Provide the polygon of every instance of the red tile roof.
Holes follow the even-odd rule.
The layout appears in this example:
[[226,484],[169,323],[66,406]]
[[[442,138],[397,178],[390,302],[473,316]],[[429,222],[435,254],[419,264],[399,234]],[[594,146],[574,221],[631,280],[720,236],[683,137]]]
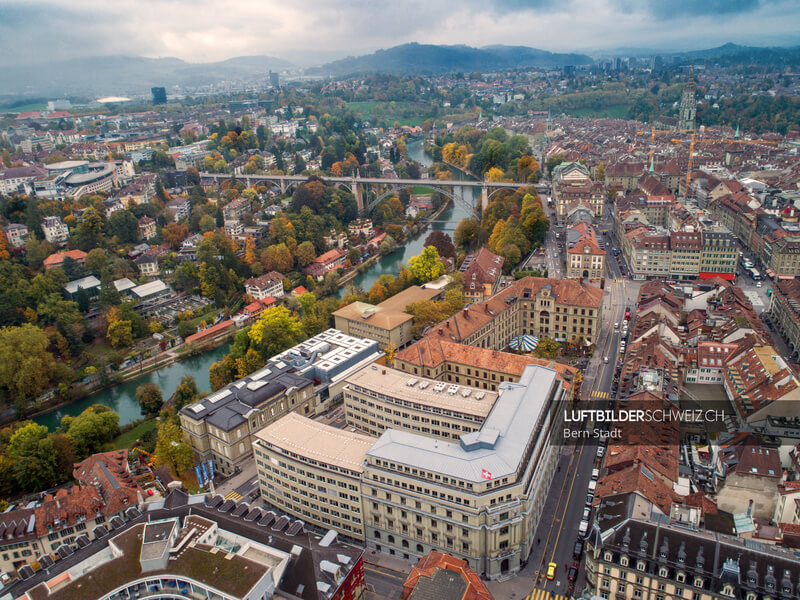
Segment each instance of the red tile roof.
[[141,489],[128,470],[127,463],[127,450],[116,450],[110,452],[95,454],[74,466],[73,477],[84,486],[92,486],[97,490],[106,506],[105,511],[109,514],[115,514],[130,506],[134,506],[141,501]]
[[409,600],[417,588],[428,588],[426,593],[422,593],[419,597],[433,597],[428,595],[435,590],[430,586],[431,580],[439,569],[444,569],[456,573],[462,579],[456,586],[466,584],[466,589],[463,594],[461,600],[493,600],[493,597],[479,577],[469,566],[466,561],[437,551],[432,551],[421,559],[412,569],[403,586],[402,600]]

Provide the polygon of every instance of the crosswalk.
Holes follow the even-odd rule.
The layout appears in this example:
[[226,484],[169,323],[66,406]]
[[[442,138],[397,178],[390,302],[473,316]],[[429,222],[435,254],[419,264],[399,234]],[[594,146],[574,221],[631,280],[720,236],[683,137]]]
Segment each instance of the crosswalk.
[[591,393],[591,398],[606,399],[611,397],[611,393],[607,391],[600,391],[596,390]]
[[231,499],[235,501],[242,499],[242,495],[235,491],[230,491],[225,497],[226,500]]
[[558,594],[552,593],[542,589],[535,589],[525,597],[524,600],[569,600],[569,596],[565,595]]

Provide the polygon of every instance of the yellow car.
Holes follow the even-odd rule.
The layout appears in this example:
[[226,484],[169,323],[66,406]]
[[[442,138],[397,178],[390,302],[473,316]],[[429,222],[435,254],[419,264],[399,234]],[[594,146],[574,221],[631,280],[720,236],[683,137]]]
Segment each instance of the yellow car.
[[546,577],[549,581],[554,579],[557,567],[556,563],[552,562],[550,562],[548,566]]

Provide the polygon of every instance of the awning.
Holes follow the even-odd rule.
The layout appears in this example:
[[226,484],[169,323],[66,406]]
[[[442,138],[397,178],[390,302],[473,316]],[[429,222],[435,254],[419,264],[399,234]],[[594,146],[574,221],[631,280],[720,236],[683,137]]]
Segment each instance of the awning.
[[523,335],[512,339],[508,345],[511,349],[524,351],[525,352],[529,352],[533,351],[539,342],[538,338],[528,335]]

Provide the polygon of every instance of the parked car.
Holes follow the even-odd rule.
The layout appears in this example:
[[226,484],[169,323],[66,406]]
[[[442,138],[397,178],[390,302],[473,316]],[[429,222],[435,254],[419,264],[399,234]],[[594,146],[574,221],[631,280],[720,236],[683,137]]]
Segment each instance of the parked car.
[[548,580],[553,580],[555,577],[555,575],[557,567],[556,563],[552,562],[550,562],[548,566],[547,572],[546,576]]
[[585,536],[588,530],[589,524],[590,523],[586,520],[582,520],[580,523],[578,532],[580,536]]
[[583,542],[579,541],[576,541],[573,548],[573,558],[577,560],[581,557],[583,550]]
[[573,564],[569,569],[568,574],[568,579],[570,582],[574,582],[577,577],[578,571],[578,566],[577,564]]

